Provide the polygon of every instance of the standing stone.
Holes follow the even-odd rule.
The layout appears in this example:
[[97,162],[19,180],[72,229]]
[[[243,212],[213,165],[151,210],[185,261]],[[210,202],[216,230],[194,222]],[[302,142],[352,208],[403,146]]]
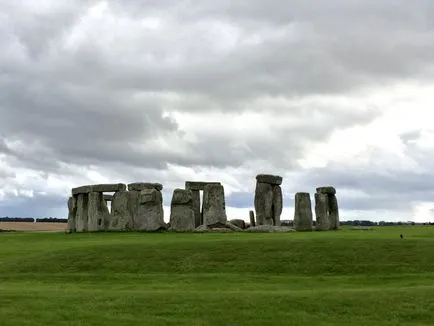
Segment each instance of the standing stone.
[[255,219],[254,211],[250,210],[249,212],[250,224],[251,227],[255,227],[256,226]]
[[329,195],[328,198],[329,204],[329,208],[330,216],[329,214],[330,224],[330,230],[334,230],[338,229],[340,224],[339,219],[339,212],[337,199],[336,195]]
[[329,211],[329,202],[328,195],[323,193],[316,193],[315,196],[315,204],[316,226],[316,230],[329,230],[330,228]]
[[227,220],[226,210],[225,205],[225,200],[224,189],[223,185],[219,184],[209,184],[204,187],[203,202],[203,225],[210,226],[221,223],[226,224]]
[[140,192],[138,191],[128,191],[128,196],[127,207],[128,211],[131,215],[131,220],[132,218],[133,224],[132,229],[137,231],[137,226],[136,221],[138,218],[139,202],[140,196]]
[[87,193],[81,193],[77,195],[77,201],[76,222],[76,232],[87,232],[88,230],[88,207],[89,197]]
[[202,217],[201,211],[200,196],[200,191],[198,190],[191,190],[192,200],[192,208],[194,212],[195,216],[195,227],[201,226],[203,222]]
[[73,233],[71,232],[76,232],[76,218],[77,206],[76,197],[74,196],[68,198],[68,213],[67,228],[67,232]]
[[134,218],[135,229],[142,231],[156,231],[166,227],[166,224],[164,222],[164,215],[162,195],[161,192],[155,189],[145,189],[140,192],[138,203],[137,217]]
[[254,203],[256,214],[256,225],[274,225],[273,201],[273,197],[274,193],[273,189],[273,185],[266,183],[257,182],[256,187],[255,194]]
[[193,210],[192,191],[183,189],[175,189],[173,193],[171,204],[170,223],[170,229],[177,231],[191,231],[195,229],[195,211]]
[[273,188],[273,204],[272,202],[273,224],[275,226],[280,226],[281,224],[280,219],[283,208],[283,199],[282,190],[280,186],[276,184]]
[[133,229],[134,225],[133,212],[128,209],[128,203],[130,196],[129,191],[119,191],[114,194],[111,207],[111,221],[109,229],[115,231],[129,231]]
[[294,226],[297,231],[311,231],[312,229],[313,220],[311,203],[310,194],[308,193],[297,193],[295,196],[295,203],[294,222]]
[[110,214],[102,193],[100,192],[92,192],[88,194],[89,198],[88,209],[88,231],[92,232],[99,231],[104,231],[108,229],[110,221]]

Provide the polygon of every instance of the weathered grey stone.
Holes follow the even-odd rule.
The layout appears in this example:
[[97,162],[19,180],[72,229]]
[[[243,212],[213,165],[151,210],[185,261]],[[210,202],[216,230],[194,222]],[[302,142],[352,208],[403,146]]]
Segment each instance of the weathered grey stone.
[[82,186],[74,188],[72,188],[72,195],[84,194],[88,194],[88,193],[92,192],[92,186],[90,185],[85,185],[87,186]]
[[281,185],[283,180],[281,176],[265,174],[260,174],[256,176],[256,178],[257,182],[261,183],[265,183],[273,185]]
[[[126,191],[119,191],[114,194],[112,203],[111,208],[111,218],[110,225],[109,229],[115,231],[128,231],[133,230],[134,226],[133,211],[129,210],[129,203],[131,196],[130,192]],[[137,203],[137,196],[135,199]],[[136,207],[138,205],[131,205]]]
[[163,185],[159,183],[148,183],[139,182],[135,183],[132,183],[128,185],[128,190],[131,191],[141,191],[147,189],[155,189],[159,191],[160,191],[163,189]]
[[211,182],[193,181],[186,181],[185,184],[185,189],[194,190],[204,190],[206,185],[210,184],[219,185],[222,183],[218,182]]
[[313,222],[312,209],[310,195],[309,193],[304,193],[300,192],[295,195],[295,203],[294,222],[294,226],[297,231],[311,231]]
[[67,228],[67,232],[73,233],[71,232],[76,232],[76,220],[77,206],[76,197],[74,196],[68,198],[68,213]]
[[103,198],[106,202],[109,201],[113,201],[113,199],[114,195],[111,195],[105,194],[104,193]]
[[164,229],[168,226],[164,222],[164,215],[162,195],[161,192],[155,189],[145,189],[140,192],[139,199],[139,203],[138,208],[137,215],[134,219],[135,229],[142,231],[155,231],[160,229]]
[[133,222],[133,226],[132,228],[133,230],[137,230],[137,228],[136,221],[138,217],[139,203],[140,196],[140,192],[136,191],[128,191],[128,199],[127,208],[131,215],[131,218]]
[[330,186],[325,186],[327,187],[320,187],[316,188],[316,192],[319,193],[321,193],[329,195],[335,195],[336,193],[336,189],[334,187]]
[[195,227],[197,227],[203,224],[203,221],[201,212],[200,195],[200,191],[198,190],[191,190],[192,198],[192,206],[195,216]]
[[76,221],[76,232],[87,232],[88,230],[88,206],[89,198],[88,194],[82,193],[81,193],[77,195],[77,199],[76,204],[77,202]]
[[81,193],[86,194],[92,192],[113,192],[122,191],[126,190],[126,185],[124,184],[119,183],[117,184],[101,184],[89,185],[78,187],[72,189],[72,195],[83,194]]
[[204,187],[203,202],[203,224],[208,226],[218,223],[226,223],[227,219],[225,203],[224,187],[220,184],[209,184]]
[[194,231],[197,232],[206,232],[210,229],[208,227],[204,225],[199,225],[201,226],[196,227]]
[[339,219],[339,213],[337,197],[334,195],[330,195],[328,196],[329,206],[329,210],[330,230],[334,230],[338,229],[340,224]]
[[283,197],[281,187],[277,185],[276,184],[273,188],[273,198],[272,209],[273,225],[277,226],[281,226],[280,219],[283,208]]
[[256,225],[255,222],[255,216],[254,211],[250,210],[249,213],[250,223],[250,227],[254,227]]
[[190,190],[182,189],[175,189],[173,193],[171,204],[172,205],[183,205],[188,204],[189,206],[193,206],[191,205],[192,201],[192,193]]
[[316,193],[315,196],[315,204],[316,226],[315,230],[329,230],[330,228],[329,213],[329,204],[328,195],[323,193]]
[[92,232],[99,231],[104,231],[108,230],[110,222],[110,214],[102,193],[100,192],[92,192],[88,194],[89,198],[88,207],[88,231]]
[[256,226],[248,228],[249,229],[243,230],[246,232],[293,232],[295,231],[293,228],[284,226],[280,226],[264,225],[259,225],[261,226]]
[[274,192],[273,189],[273,185],[266,183],[257,182],[255,192],[254,203],[256,214],[256,225],[274,225],[273,202],[273,196]]
[[195,214],[193,208],[192,197],[192,193],[190,190],[182,189],[175,189],[173,193],[171,204],[170,221],[170,229],[177,231],[191,231],[195,229]]
[[239,232],[244,230],[243,229],[232,223],[228,222],[226,222],[224,226],[225,227],[233,231]]
[[239,228],[242,229],[246,229],[246,224],[244,220],[240,219],[233,219],[229,221],[232,225],[234,225]]

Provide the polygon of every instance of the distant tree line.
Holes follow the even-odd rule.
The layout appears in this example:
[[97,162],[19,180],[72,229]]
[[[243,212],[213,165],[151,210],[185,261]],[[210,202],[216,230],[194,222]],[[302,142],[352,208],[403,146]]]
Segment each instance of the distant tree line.
[[55,218],[51,217],[47,218],[33,218],[27,217],[23,218],[17,217],[0,217],[0,222],[30,222],[35,223],[33,222],[42,223],[67,223],[67,219],[61,218]]
[[[434,222],[417,223],[412,221],[403,222],[401,221],[397,222],[393,222],[383,221],[377,222],[366,220],[351,220],[349,221],[340,221],[340,225],[345,226],[390,226],[411,225],[434,225]],[[282,220],[281,223],[282,226],[293,226],[293,221],[291,220]],[[315,221],[313,221],[313,225],[315,226]]]

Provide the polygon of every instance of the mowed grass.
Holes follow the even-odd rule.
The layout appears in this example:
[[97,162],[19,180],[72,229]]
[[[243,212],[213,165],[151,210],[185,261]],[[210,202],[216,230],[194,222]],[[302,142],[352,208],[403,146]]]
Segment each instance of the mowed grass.
[[[434,325],[434,227],[387,227],[364,231],[347,229],[341,231],[275,234],[255,233],[194,234],[158,233],[104,233],[82,234],[44,233],[0,233],[0,325],[247,325]],[[398,235],[402,233],[405,237],[402,241]]]

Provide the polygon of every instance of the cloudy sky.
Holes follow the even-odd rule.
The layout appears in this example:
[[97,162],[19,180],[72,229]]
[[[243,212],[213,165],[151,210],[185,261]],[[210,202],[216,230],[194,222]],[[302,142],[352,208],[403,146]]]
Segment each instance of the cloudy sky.
[[434,221],[434,2],[430,0],[268,0],[200,0],[97,1],[87,0],[0,0],[0,216],[66,217],[66,200],[72,187],[91,183],[148,181],[163,183],[166,216],[173,189],[184,185],[185,180],[220,181],[224,184],[229,218],[247,218],[252,207],[256,173],[270,173],[282,175],[285,207],[281,219],[292,219],[294,193],[300,191],[314,193],[316,186],[333,185],[337,188],[342,219]]

